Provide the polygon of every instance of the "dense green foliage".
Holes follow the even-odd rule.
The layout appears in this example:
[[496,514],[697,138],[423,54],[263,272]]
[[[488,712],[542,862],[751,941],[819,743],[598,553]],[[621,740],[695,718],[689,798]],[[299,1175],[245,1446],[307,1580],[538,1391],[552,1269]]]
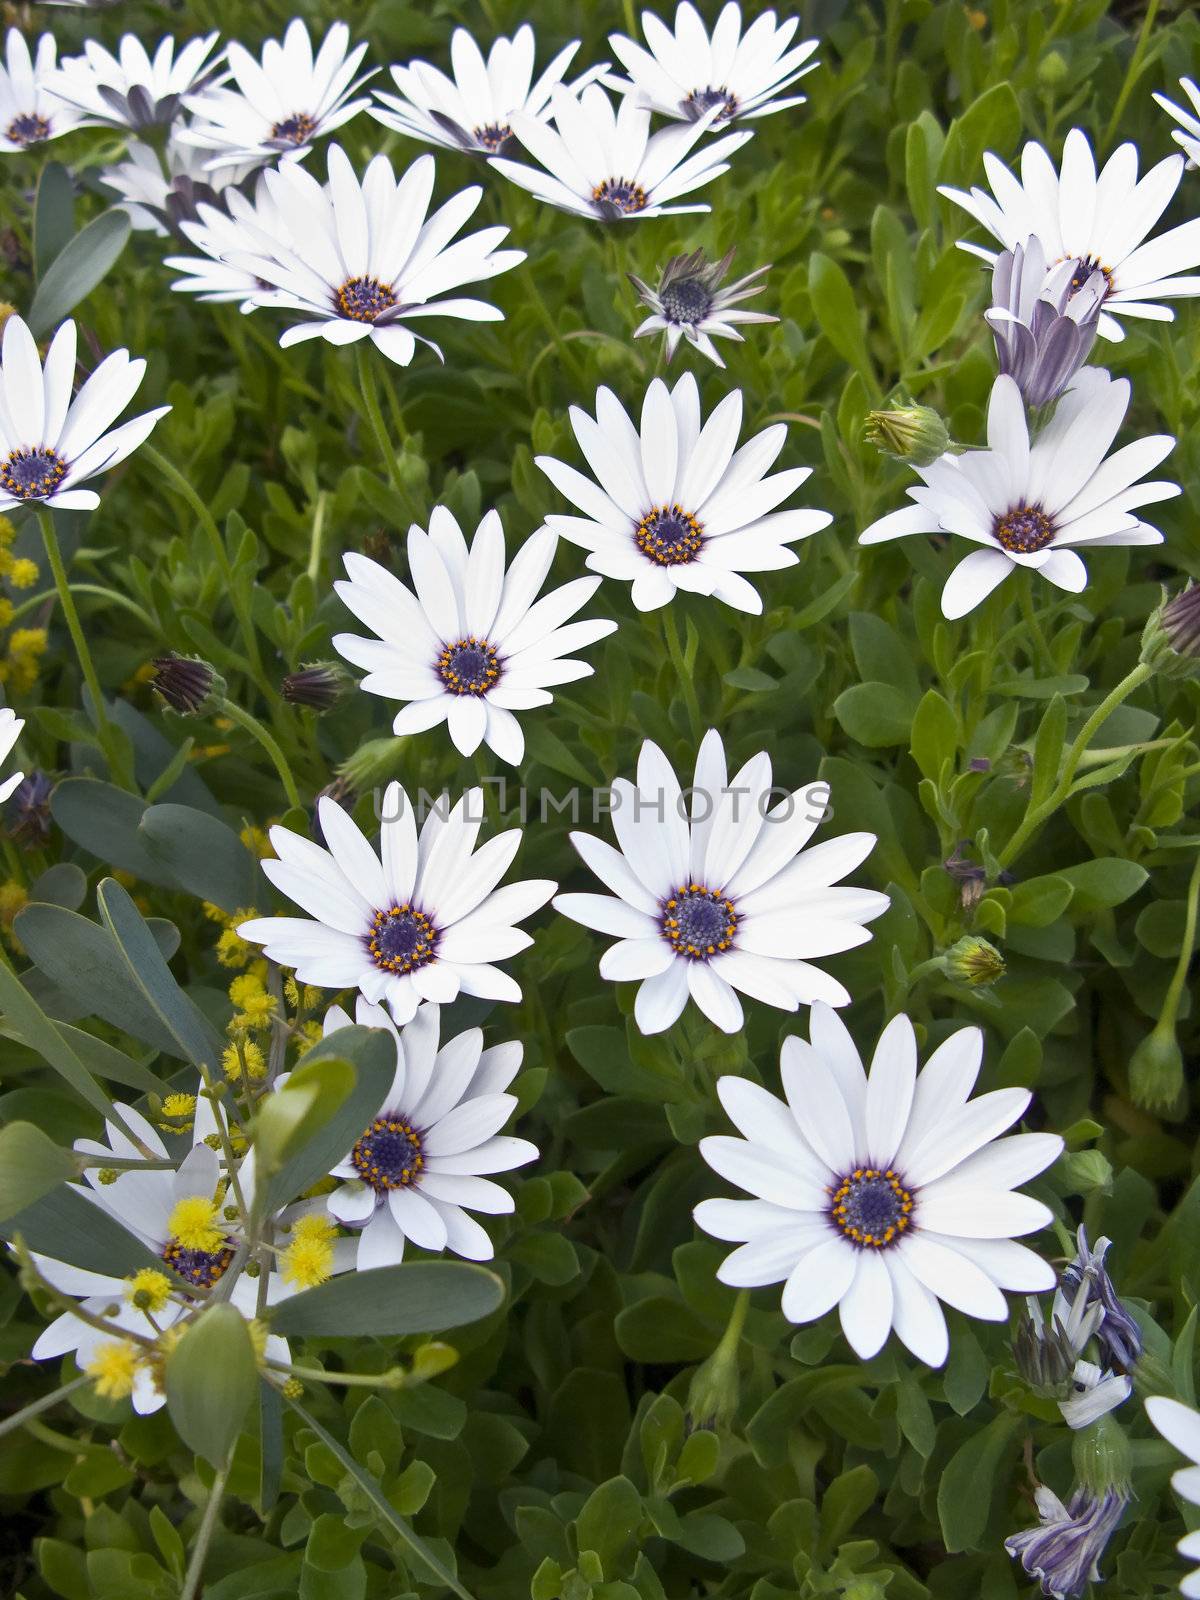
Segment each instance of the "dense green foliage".
[[[331,587],[344,551],[365,550],[404,574],[403,532],[442,502],[468,527],[497,506],[512,549],[563,504],[531,459],[543,452],[580,465],[566,412],[607,382],[633,410],[660,359],[625,274],[648,278],[676,250],[737,246],[740,271],[773,262],[760,305],[783,319],[724,349],[727,373],[691,358],[707,412],[731,385],[744,390],[748,430],[788,421],[782,466],[813,465],[803,499],[835,514],[788,571],[761,574],[761,618],[690,595],[672,602],[681,643],[669,654],[661,613],[635,614],[624,585],[605,582],[591,607],[621,626],[588,654],[597,672],[524,719],[528,757],[488,824],[518,821],[515,785],[531,796],[520,870],[593,889],[567,841],[571,818],[537,802],[629,774],[647,736],[688,772],[700,732],[719,727],[735,764],[766,747],[781,785],[828,779],[836,825],[880,836],[858,880],[893,897],[869,944],[827,963],[855,996],[845,1018],[865,1051],[889,1016],[907,1009],[927,1049],[967,1021],[987,1030],[983,1087],[1031,1086],[1030,1126],[1064,1133],[1069,1151],[1034,1187],[1061,1221],[1036,1247],[1061,1259],[1080,1220],[1116,1241],[1108,1264],[1178,1395],[1192,1399],[1200,1221],[1191,1084],[1161,1112],[1134,1103],[1128,1073],[1191,949],[1200,788],[1196,682],[1146,681],[1072,751],[1090,716],[1131,668],[1162,587],[1200,574],[1192,487],[1200,476],[1200,321],[1190,302],[1093,356],[1135,385],[1125,438],[1170,431],[1180,442],[1164,470],[1185,492],[1157,509],[1165,546],[1092,552],[1083,595],[1036,587],[1026,611],[1012,582],[963,622],[944,621],[937,599],[952,558],[937,539],[860,550],[856,534],[901,500],[912,474],[862,442],[865,413],[902,391],[940,410],[956,440],[978,443],[995,366],[980,263],[954,246],[965,222],[934,186],[980,182],[982,155],[1085,127],[1101,156],[1131,137],[1148,165],[1174,147],[1150,94],[1200,66],[1200,18],[1189,12],[1084,0],[814,0],[796,7],[822,47],[805,106],[768,118],[706,198],[713,212],[606,229],[560,214],[457,155],[438,153],[438,197],[483,180],[482,222],[504,221],[529,260],[489,286],[504,322],[439,324],[444,366],[427,351],[387,376],[398,459],[384,471],[348,352],[317,342],[279,351],[276,319],[171,293],[163,241],[138,232],[75,313],[92,354],[122,346],[150,361],[137,409],[169,402],[172,412],[107,485],[95,515],[61,513],[58,526],[127,776],[105,763],[48,573],[12,597],[7,698],[27,721],[20,759],[59,778],[45,842],[6,840],[8,953],[25,987],[0,971],[5,1046],[0,1119],[40,1127],[58,1147],[96,1131],[103,1101],[194,1088],[194,1060],[230,1023],[229,970],[200,903],[283,911],[238,834],[284,819],[304,833],[317,792],[346,777],[370,832],[372,784],[457,793],[483,769],[458,757],[442,729],[394,742],[386,703],[354,692],[322,718],[284,703],[278,683],[348,624]],[[402,1336],[300,1333],[303,1362],[367,1374],[417,1364],[406,1388],[308,1386],[294,1409],[247,1416],[207,1558],[207,1600],[353,1600],[446,1592],[410,1534],[478,1600],[833,1596],[1004,1600],[1030,1591],[1001,1541],[1031,1520],[1030,1469],[1064,1495],[1071,1482],[1069,1429],[1015,1377],[1009,1329],[951,1315],[950,1363],[930,1373],[893,1341],[869,1364],[852,1356],[831,1316],[797,1333],[769,1289],[753,1295],[736,1369],[704,1416],[692,1379],[719,1341],[737,1297],[713,1276],[724,1249],[695,1230],[691,1206],[724,1189],[695,1152],[700,1136],[729,1130],[713,1085],[728,1070],[776,1086],[779,1041],[805,1020],[749,1002],[745,1033],[728,1039],[691,1010],[667,1036],[644,1039],[632,1024],[632,991],[597,976],[601,939],[547,909],[513,968],[526,996],[519,1008],[459,1001],[452,1016],[525,1044],[518,1129],[543,1156],[515,1177],[516,1215],[491,1220],[504,1304]],[[212,1477],[213,1423],[244,1365],[213,1330],[185,1404],[143,1419],[82,1387],[2,1440],[0,1590],[34,1600],[161,1600],[178,1595]],[[37,153],[3,158],[0,296],[26,315],[62,240],[105,209],[95,178],[120,141],[85,129]],[[1177,1456],[1151,1432],[1136,1395],[1119,1415],[1132,1441],[1137,1497],[1107,1556],[1104,1594],[1123,1600],[1175,1591],[1181,1518],[1166,1482]],[[294,14],[291,4],[130,0],[108,12],[33,9],[61,42],[219,28],[255,47]],[[457,6],[374,0],[347,18],[377,63],[443,53],[457,21],[483,40],[524,20],[516,0]],[[305,810],[292,809],[260,741],[228,717],[166,717],[142,669],[166,650],[206,657],[281,749]],[[44,1318],[12,1270],[0,1291],[3,1411],[12,1413],[73,1376],[27,1358]],[[540,55],[582,30],[589,62],[633,11],[549,2],[536,7]],[[993,987],[965,987],[935,959],[970,932],[1000,948],[1007,972]],[[402,164],[419,150],[362,115],[338,135],[358,168],[380,147]],[[1195,1061],[1198,1021],[1185,984],[1159,1045]],[[1167,221],[1200,216],[1200,172],[1187,173]],[[50,639],[31,669],[12,630],[42,626]],[[33,517],[18,527],[16,554],[43,560]],[[79,185],[71,224],[61,179],[46,162],[68,164]],[[321,28],[339,14],[330,0],[294,7]],[[561,546],[556,582],[582,572],[582,552]]]

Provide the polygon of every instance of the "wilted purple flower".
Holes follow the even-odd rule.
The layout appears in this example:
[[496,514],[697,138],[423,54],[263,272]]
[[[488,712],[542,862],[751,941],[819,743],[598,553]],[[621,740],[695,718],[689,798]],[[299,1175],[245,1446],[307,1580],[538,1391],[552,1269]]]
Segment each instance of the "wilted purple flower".
[[1043,1595],[1059,1600],[1071,1600],[1083,1594],[1089,1583],[1100,1579],[1099,1563],[1129,1501],[1128,1491],[1112,1487],[1098,1495],[1084,1487],[1077,1487],[1066,1505],[1049,1489],[1040,1485],[1034,1495],[1041,1521],[1037,1527],[1014,1534],[1005,1540],[1005,1547],[1031,1577],[1039,1579]]
[[1102,270],[1070,259],[1048,267],[1041,242],[1033,235],[1025,244],[1003,252],[993,265],[993,306],[985,315],[993,331],[1001,374],[1012,376],[1028,406],[1039,408],[1059,398],[1085,362],[1095,339],[1100,312],[1109,285]]
[[1132,1381],[1127,1375],[1114,1373],[1090,1361],[1081,1360],[1076,1363],[1072,1376],[1072,1392],[1069,1398],[1060,1400],[1060,1410],[1064,1419],[1073,1430],[1083,1430],[1125,1402],[1132,1392]]
[[1105,1362],[1126,1369],[1131,1368],[1141,1356],[1143,1344],[1140,1328],[1118,1296],[1105,1266],[1105,1256],[1112,1242],[1106,1237],[1099,1238],[1094,1249],[1089,1244],[1086,1229],[1081,1226],[1077,1233],[1077,1255],[1061,1274],[1061,1292],[1072,1298],[1080,1288],[1086,1287],[1088,1305],[1099,1305],[1103,1312],[1095,1333]]
[[52,827],[49,800],[55,781],[43,771],[35,770],[27,774],[17,786],[8,803],[8,831],[13,840],[28,848],[40,848],[49,841]]

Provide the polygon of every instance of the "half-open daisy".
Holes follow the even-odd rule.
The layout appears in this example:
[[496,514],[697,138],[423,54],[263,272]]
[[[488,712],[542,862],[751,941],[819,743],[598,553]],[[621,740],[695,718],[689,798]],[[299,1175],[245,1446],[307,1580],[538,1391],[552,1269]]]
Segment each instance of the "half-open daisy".
[[534,167],[499,156],[491,162],[503,174],[544,201],[571,212],[607,222],[645,218],[672,213],[709,211],[708,204],[672,204],[728,170],[727,158],[753,136],[749,131],[729,133],[690,153],[719,116],[719,108],[713,107],[698,120],[650,133],[651,113],[631,96],[622,97],[616,112],[606,91],[593,82],[578,97],[561,89],[551,97],[553,128],[543,119],[514,111],[509,119],[512,133],[541,167]]
[[188,98],[187,108],[194,118],[190,126],[180,132],[180,139],[206,152],[209,168],[296,158],[311,149],[314,142],[345,124],[369,104],[367,96],[353,98],[377,69],[356,75],[367,48],[364,42],[350,49],[350,30],[345,22],[333,23],[315,56],[309,31],[298,17],[289,24],[281,40],[267,40],[259,60],[239,43],[231,42],[226,50],[234,87],[224,84]]
[[609,35],[610,44],[630,75],[630,81],[605,79],[657,113],[679,120],[696,121],[713,107],[719,108],[718,122],[762,117],[805,102],[804,94],[786,95],[784,91],[819,64],[811,59],[819,43],[813,38],[792,46],[799,19],[778,23],[773,9],[760,14],[743,34],[741,7],[733,0],[723,6],[711,35],[690,0],[678,5],[673,31],[650,11],[643,11],[641,21],[647,49],[622,34]]
[[632,582],[632,602],[641,611],[667,604],[679,589],[711,595],[741,610],[760,614],[764,606],[756,589],[740,574],[793,566],[799,558],[787,545],[829,526],[831,514],[817,510],[775,510],[811,475],[811,468],[794,468],[766,477],[786,441],[786,425],[774,424],[737,449],[743,406],[741,391],[727,393],[701,427],[699,392],[694,376],[688,372],[670,389],[657,377],[648,385],[638,429],[608,387],[597,390],[595,419],[578,406],[569,411],[575,435],[597,482],[553,457],[537,456],[537,465],[585,516],[550,515],[547,526],[590,551],[586,565],[608,577]]
[[[1145,1401],[1146,1411],[1152,1424],[1165,1439],[1188,1458],[1193,1465],[1175,1471],[1171,1481],[1173,1490],[1188,1504],[1200,1505],[1200,1413],[1180,1401],[1164,1396],[1152,1396]],[[1200,1561],[1200,1531],[1195,1531],[1185,1536],[1177,1545],[1178,1552],[1190,1561]],[[1180,1592],[1191,1600],[1200,1600],[1200,1566],[1181,1581]]]
[[122,161],[100,169],[101,182],[120,197],[119,202],[135,229],[153,232],[162,237],[177,233],[183,220],[196,220],[200,204],[214,205],[227,186],[242,182],[250,170],[247,166],[222,168],[220,172],[206,172],[199,152],[169,136],[161,156],[153,146],[131,139]]
[[[24,727],[24,720],[18,718],[11,707],[0,708],[0,762],[7,760]],[[17,772],[0,781],[0,803],[8,800],[22,782],[24,776],[24,772]]]
[[521,992],[514,980],[494,965],[532,944],[531,936],[515,926],[547,902],[557,885],[541,878],[498,886],[520,845],[520,829],[506,831],[475,849],[484,814],[484,790],[469,789],[453,807],[439,798],[418,830],[413,806],[398,782],[384,791],[379,855],[345,810],[328,796],[318,800],[318,818],[326,849],[279,825],[269,831],[278,858],[260,863],[268,879],[313,918],[259,917],[242,923],[237,931],[295,974],[300,981],[328,988],[357,987],[368,1001],[387,1004],[398,1024],[409,1022],[421,1001],[451,1002],[460,992],[494,1000],[520,1000]]
[[[1066,136],[1060,173],[1045,149],[1034,141],[1024,145],[1019,181],[991,151],[982,157],[992,194],[976,186],[968,192],[940,185],[939,192],[965,209],[1009,250],[1035,236],[1041,243],[1048,264],[1076,260],[1079,288],[1099,268],[1108,284],[1098,330],[1103,337],[1120,341],[1125,333],[1117,318],[1125,315],[1163,321],[1173,320],[1174,312],[1160,300],[1200,295],[1200,275],[1175,276],[1200,263],[1200,219],[1185,223],[1152,239],[1146,239],[1172,198],[1185,169],[1182,155],[1167,157],[1138,180],[1138,150],[1132,142],[1119,146],[1098,174],[1087,134],[1075,127]],[[997,252],[960,240],[960,247],[991,262]]]
[[[522,1044],[507,1043],[484,1050],[482,1031],[475,1027],[440,1044],[440,1007],[424,1004],[400,1031],[384,1010],[359,998],[355,1020],[362,1026],[387,1029],[395,1038],[396,1076],[378,1114],[330,1174],[342,1183],[325,1200],[330,1216],[356,1233],[358,1270],[399,1263],[407,1240],[421,1248],[481,1261],[493,1258],[495,1248],[485,1229],[467,1213],[504,1214],[514,1211],[513,1197],[487,1175],[508,1171],[537,1159],[538,1149],[530,1141],[500,1134],[518,1104],[516,1096],[507,1091],[522,1062]],[[346,1012],[335,1005],[325,1016],[326,1035],[352,1022]]]
[[171,124],[179,113],[183,98],[218,79],[224,70],[224,52],[212,56],[219,35],[215,32],[189,41],[177,53],[172,35],[161,39],[152,57],[134,34],[124,34],[114,55],[93,39],[85,41],[82,55],[64,59],[45,82],[52,95],[98,122],[137,130]]
[[661,272],[657,289],[652,288],[632,273],[628,275],[642,301],[651,308],[651,314],[635,329],[635,337],[644,337],[659,331],[664,332],[668,363],[673,357],[682,338],[721,368],[726,364],[712,341],[715,336],[743,342],[735,324],[777,322],[777,316],[737,308],[737,302],[760,293],[765,285],[760,280],[771,267],[763,266],[723,288],[719,287],[735,256],[732,247],[719,261],[709,262],[701,250],[670,258]]
[[[60,1293],[80,1299],[84,1310],[106,1321],[103,1331],[66,1310],[47,1327],[32,1348],[33,1359],[50,1359],[72,1352],[79,1367],[88,1367],[100,1346],[126,1332],[152,1339],[183,1317],[236,1266],[242,1225],[217,1152],[207,1140],[217,1127],[210,1101],[197,1095],[192,1147],[176,1165],[154,1126],[132,1106],[118,1105],[120,1123],[107,1121],[104,1140],[78,1139],[75,1150],[98,1159],[85,1175],[89,1186],[79,1191],[113,1217],[170,1271],[149,1276],[158,1280],[151,1291],[144,1272],[127,1280],[36,1255],[32,1258],[40,1274]],[[165,1401],[152,1363],[138,1367],[132,1394],[134,1409],[143,1414],[159,1409]],[[228,1297],[247,1318],[256,1315],[260,1286],[258,1279],[239,1273]],[[125,1161],[148,1159],[148,1168],[127,1167],[109,1182],[100,1182],[100,1171],[115,1157]],[[269,1336],[264,1353],[268,1359],[287,1362],[290,1350],[283,1337]],[[293,1291],[272,1271],[265,1291],[268,1305]],[[354,1264],[343,1250],[338,1271]]]
[[1185,77],[1178,80],[1191,105],[1191,109],[1186,109],[1162,94],[1155,92],[1153,98],[1180,126],[1172,131],[1172,137],[1185,153],[1189,167],[1200,167],[1200,87],[1191,78]]
[[997,377],[988,409],[988,449],[944,456],[918,471],[923,486],[907,491],[916,504],[885,515],[860,534],[860,544],[872,544],[918,533],[953,532],[980,546],[957,565],[942,590],[942,611],[949,618],[959,618],[974,608],[1018,566],[1029,567],[1072,594],[1085,588],[1088,576],[1078,548],[1161,543],[1164,535],[1135,514],[1138,507],[1180,494],[1176,483],[1137,481],[1166,457],[1176,442],[1168,435],[1154,435],[1132,442],[1105,459],[1128,408],[1131,386],[1098,368],[1083,368],[1059,402],[1051,420],[1031,444],[1019,388],[1010,376]]
[[171,284],[176,291],[195,294],[201,301],[215,303],[238,303],[245,314],[269,303],[270,295],[282,293],[246,267],[234,265],[228,258],[244,251],[248,236],[261,232],[277,239],[289,238],[287,226],[263,174],[258,177],[252,199],[236,187],[225,188],[219,205],[198,201],[195,218],[180,218],[179,231],[188,242],[204,253],[200,256],[167,256],[163,264],[186,275]]
[[4,64],[0,66],[0,151],[9,152],[21,151],[61,135],[84,123],[81,114],[48,91],[47,80],[56,69],[56,42],[50,33],[42,34],[32,57],[24,35],[15,26],[7,32]]
[[106,356],[72,399],[76,354],[76,323],[66,320],[53,336],[43,368],[33,337],[23,319],[14,315],[5,323],[0,354],[0,511],[32,503],[76,510],[93,510],[100,502],[97,493],[77,486],[121,461],[141,444],[170,406],[158,407],[109,431],[110,425],[128,404],[141,382],[147,363],[142,359],[131,360],[125,349]]
[[388,358],[403,366],[411,361],[418,339],[442,356],[436,343],[405,325],[415,319],[438,316],[478,321],[503,320],[503,313],[490,303],[470,297],[441,298],[447,290],[496,276],[523,261],[525,252],[497,248],[510,232],[505,226],[488,227],[449,243],[478,206],[483,191],[478,185],[464,189],[427,217],[436,172],[432,156],[420,156],[398,181],[386,156],[374,156],[360,184],[344,151],[334,144],[328,152],[328,183],[324,186],[295,162],[265,174],[265,181],[284,225],[282,234],[246,228],[242,249],[228,252],[227,261],[269,285],[260,303],[294,311],[304,318],[286,329],[279,341],[284,348],[318,336],[339,347],[367,338]]
[[439,505],[431,514],[428,533],[414,525],[408,535],[409,568],[415,593],[379,563],[357,553],[344,556],[348,579],[333,586],[347,607],[380,637],[367,640],[352,634],[336,634],[332,644],[345,659],[368,671],[360,686],[367,692],[411,702],[396,715],[392,731],[403,736],[446,722],[457,749],[469,757],[483,742],[512,765],[523,759],[524,735],[514,713],[553,702],[549,687],[591,675],[592,667],[568,656],[616,630],[611,620],[568,622],[598,588],[601,578],[580,578],[535,600],[554,559],[557,537],[545,528],[528,539],[506,570],[503,528],[495,510],[484,515],[469,547],[452,512]]
[[789,1011],[819,999],[843,1006],[852,998],[844,987],[811,961],[853,948],[872,937],[865,925],[887,910],[888,896],[872,890],[834,886],[865,859],[877,840],[872,833],[846,834],[804,850],[827,808],[829,786],[815,783],[775,800],[770,756],[760,751],[729,779],[721,736],[711,729],[702,741],[687,799],[665,754],[650,740],[641,746],[636,785],[619,778],[612,785],[612,817],[619,850],[583,832],[570,835],[578,853],[611,894],[567,893],[554,898],[558,912],[619,940],[601,957],[600,976],[617,981],[640,981],[634,1016],[643,1034],[659,1033],[677,1021],[690,996],[709,1019],[727,1033],[741,1029],[744,1013],[735,991]]
[[949,1338],[939,1300],[982,1320],[1001,1321],[1009,1314],[1002,1290],[1037,1292],[1055,1287],[1053,1268],[1014,1239],[1048,1226],[1053,1214],[1040,1202],[1015,1190],[1051,1165],[1064,1146],[1057,1134],[1025,1133],[998,1139],[1025,1111],[1033,1096],[1018,1087],[997,1090],[969,1100],[982,1061],[982,1030],[966,1027],[946,1038],[918,1073],[916,1036],[907,1016],[894,1017],[880,1038],[867,1074],[845,1023],[827,1005],[815,1004],[811,1014],[811,1044],[790,1036],[781,1047],[781,1072],[786,1103],[745,1078],[723,1077],[717,1085],[721,1104],[743,1137],[713,1136],[700,1141],[701,1155],[716,1172],[756,1198],[748,1200],[709,1199],[696,1206],[696,1222],[713,1237],[741,1243],[717,1271],[721,1281],[741,1288],[783,1283],[782,1312],[793,1323],[813,1322],[837,1304],[845,1337],[862,1360],[876,1355],[892,1330],[916,1357],[936,1367],[946,1360]]
[[486,60],[468,29],[456,28],[450,46],[452,78],[422,59],[390,68],[398,96],[376,89],[371,115],[389,128],[425,142],[485,156],[511,152],[513,142],[511,118],[514,113],[545,121],[552,93],[561,85],[574,95],[606,69],[594,66],[570,84],[562,84],[563,76],[580,46],[573,40],[558,53],[534,83],[535,35],[527,22],[510,37],[500,36],[492,42]]

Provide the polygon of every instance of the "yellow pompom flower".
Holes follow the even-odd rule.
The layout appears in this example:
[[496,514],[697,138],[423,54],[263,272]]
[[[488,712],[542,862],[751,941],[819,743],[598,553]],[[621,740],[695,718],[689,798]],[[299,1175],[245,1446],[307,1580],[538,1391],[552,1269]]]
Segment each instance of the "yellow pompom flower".
[[281,1264],[284,1281],[301,1289],[312,1288],[326,1281],[331,1275],[333,1266],[335,1229],[328,1217],[312,1215],[299,1219],[293,1229],[291,1242],[281,1253]]
[[126,1299],[139,1309],[153,1313],[161,1311],[169,1301],[171,1293],[171,1283],[166,1275],[146,1267],[127,1279]]
[[168,1229],[173,1241],[185,1249],[208,1252],[216,1252],[222,1245],[222,1235],[216,1224],[216,1205],[213,1200],[202,1196],[191,1196],[180,1200],[171,1211],[168,1221]]
[[25,590],[30,587],[37,581],[39,574],[38,564],[31,559],[22,557],[14,560],[8,577],[14,588]]
[[108,1341],[97,1346],[84,1370],[93,1382],[98,1396],[107,1399],[120,1399],[128,1397],[132,1392],[140,1363],[138,1349],[129,1341]]
[[254,955],[254,948],[238,934],[234,928],[228,927],[222,931],[216,945],[217,958],[221,965],[231,968],[243,967]]
[[261,1047],[249,1039],[238,1044],[230,1044],[223,1053],[222,1064],[227,1078],[235,1082],[240,1081],[243,1075],[253,1080],[260,1080],[266,1075],[267,1063]]

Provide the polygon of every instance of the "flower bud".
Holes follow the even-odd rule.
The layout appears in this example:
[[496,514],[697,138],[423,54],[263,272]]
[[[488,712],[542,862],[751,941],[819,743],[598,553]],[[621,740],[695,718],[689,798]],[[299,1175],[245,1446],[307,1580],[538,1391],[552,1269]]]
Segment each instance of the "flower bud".
[[1005,975],[1006,964],[1002,955],[988,940],[975,935],[965,935],[943,953],[944,970],[949,978],[968,987],[983,987],[992,985]]
[[200,658],[184,657],[172,654],[154,659],[153,687],[169,709],[181,715],[195,715],[213,708],[214,702],[224,697],[226,684],[210,664]]
[[709,1358],[697,1368],[691,1380],[685,1407],[690,1431],[702,1429],[717,1431],[730,1428],[736,1416],[740,1392],[740,1381],[737,1346],[728,1349],[723,1341]]
[[1127,1493],[1130,1486],[1131,1450],[1123,1428],[1111,1415],[1104,1415],[1091,1427],[1079,1433],[1074,1440],[1072,1454],[1074,1468],[1079,1481],[1095,1495],[1103,1495],[1110,1490]]
[[1037,69],[1038,82],[1045,87],[1053,87],[1062,83],[1068,75],[1068,63],[1061,53],[1054,51],[1049,51],[1040,59]]
[[338,776],[347,782],[352,790],[362,794],[395,777],[399,768],[400,756],[406,741],[403,737],[385,736],[365,741],[338,769]]
[[333,707],[352,683],[350,676],[338,662],[321,661],[304,665],[299,670],[284,677],[281,683],[281,695],[290,704],[311,709],[319,713],[324,713]]
[[1062,1192],[1083,1195],[1089,1195],[1096,1192],[1107,1193],[1111,1190],[1113,1170],[1108,1158],[1099,1150],[1066,1151],[1060,1158],[1055,1172],[1062,1185]]
[[1184,1084],[1183,1057],[1172,1026],[1159,1024],[1136,1048],[1129,1062],[1129,1079],[1134,1104],[1160,1112],[1170,1111],[1180,1099]]
[[888,409],[871,411],[866,418],[863,437],[866,441],[894,459],[919,467],[928,466],[948,451],[953,443],[940,415],[930,407],[916,405],[901,405],[893,402]]
[[1176,681],[1200,677],[1200,585],[1190,584],[1174,598],[1168,598],[1164,589],[1163,600],[1148,621],[1143,632],[1140,656],[1140,661],[1159,675]]

